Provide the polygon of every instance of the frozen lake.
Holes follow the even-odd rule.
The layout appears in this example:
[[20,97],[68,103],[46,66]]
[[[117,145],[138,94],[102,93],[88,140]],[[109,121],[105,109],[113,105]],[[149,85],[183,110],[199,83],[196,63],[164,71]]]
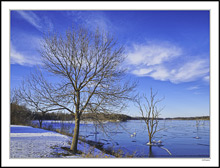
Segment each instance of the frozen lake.
[[[97,124],[97,125],[91,122],[86,122],[82,121],[80,128],[80,136],[84,137],[86,140],[90,140],[100,142],[104,144],[103,147],[107,149],[111,147],[117,150],[119,149],[123,151],[123,153],[135,155],[135,157],[170,157],[193,158],[210,158],[210,125],[209,121],[200,121],[198,125],[197,125],[195,120],[160,120],[159,122],[158,129],[162,128],[163,130],[155,134],[153,140],[157,141],[162,140],[162,146],[152,146],[151,148],[147,145],[148,139],[148,135],[145,122],[141,120],[131,120],[126,122],[106,122],[101,126]],[[72,133],[74,128],[74,122],[45,121],[42,126],[53,126],[53,128],[59,129],[63,127],[68,130],[68,132]]]

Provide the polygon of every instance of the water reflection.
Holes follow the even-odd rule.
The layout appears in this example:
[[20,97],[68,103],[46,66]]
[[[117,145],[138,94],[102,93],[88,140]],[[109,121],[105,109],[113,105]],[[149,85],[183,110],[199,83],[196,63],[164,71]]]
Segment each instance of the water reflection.
[[149,146],[149,151],[148,156],[149,158],[154,157],[153,151],[152,150],[152,146]]
[[[157,133],[154,139],[158,142],[159,140],[163,141],[164,147],[161,149],[155,146],[147,146],[145,141],[148,141],[148,137],[146,137],[146,127],[142,121],[137,120],[133,120],[129,121],[120,123],[123,127],[119,127],[117,123],[107,122],[102,125],[105,129],[105,133],[100,125],[93,123],[89,123],[81,124],[80,129],[80,136],[85,137],[86,140],[92,140],[90,141],[100,142],[104,144],[104,148],[108,148],[115,147],[118,149],[125,149],[132,155],[136,150],[138,157],[155,157],[153,158],[162,157],[170,157],[169,152],[163,148],[167,149],[172,152],[172,157],[209,157],[209,121],[205,121],[202,123],[197,121],[197,126],[195,120],[189,121],[174,121],[170,120],[166,121],[160,121],[158,127],[158,128],[162,128],[166,127],[166,129]],[[69,128],[69,133],[73,133],[74,123],[70,123],[64,122],[63,124],[59,122],[45,121],[44,124],[45,127],[53,126],[54,129],[62,129],[62,127]],[[136,136],[131,136],[132,132],[137,132]]]

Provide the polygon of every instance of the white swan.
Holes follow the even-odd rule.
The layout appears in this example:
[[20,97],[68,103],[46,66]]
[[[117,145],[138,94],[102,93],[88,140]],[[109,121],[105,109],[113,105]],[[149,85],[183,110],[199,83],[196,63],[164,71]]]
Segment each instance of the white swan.
[[159,139],[158,143],[162,143],[161,139],[160,141]]

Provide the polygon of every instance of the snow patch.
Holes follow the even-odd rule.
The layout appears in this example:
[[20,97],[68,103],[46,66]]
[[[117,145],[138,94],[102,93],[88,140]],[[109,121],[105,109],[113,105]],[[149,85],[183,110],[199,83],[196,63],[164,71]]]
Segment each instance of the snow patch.
[[[70,148],[70,143],[72,139],[72,137],[71,137],[57,133],[52,131],[44,130],[38,128],[34,128],[29,126],[23,126],[11,125],[10,142],[10,158],[56,158],[60,157],[71,158],[76,158],[83,157],[79,154],[75,155],[71,155],[68,151],[61,148],[61,147],[65,147]],[[80,141],[79,140],[78,146],[78,150],[79,150],[86,154],[91,153],[95,156],[97,155],[101,157],[112,157],[95,148],[90,148],[92,147],[87,144]]]

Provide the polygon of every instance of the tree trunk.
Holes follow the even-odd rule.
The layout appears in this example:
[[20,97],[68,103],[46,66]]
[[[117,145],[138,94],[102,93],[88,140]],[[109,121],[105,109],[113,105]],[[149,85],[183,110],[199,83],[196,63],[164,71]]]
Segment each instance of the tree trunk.
[[73,152],[73,153],[77,153],[77,147],[79,134],[80,118],[80,113],[79,109],[80,105],[80,92],[78,91],[76,92],[77,102],[75,108],[76,108],[75,117],[75,124],[74,133],[71,146],[70,150],[74,151]]
[[148,157],[154,157],[152,150],[152,146],[149,146],[149,150]]
[[40,128],[42,128],[42,123],[44,119],[44,113],[41,113],[39,117],[41,118],[39,120]]
[[149,135],[149,143],[151,146],[152,142],[151,143],[152,139],[152,138],[150,134]]
[[42,120],[39,120],[39,125],[41,129],[42,127]]
[[81,118],[77,115],[75,115],[75,124],[74,133],[71,146],[70,150],[74,151],[73,152],[73,153],[77,153],[77,148],[79,133],[80,119]]

